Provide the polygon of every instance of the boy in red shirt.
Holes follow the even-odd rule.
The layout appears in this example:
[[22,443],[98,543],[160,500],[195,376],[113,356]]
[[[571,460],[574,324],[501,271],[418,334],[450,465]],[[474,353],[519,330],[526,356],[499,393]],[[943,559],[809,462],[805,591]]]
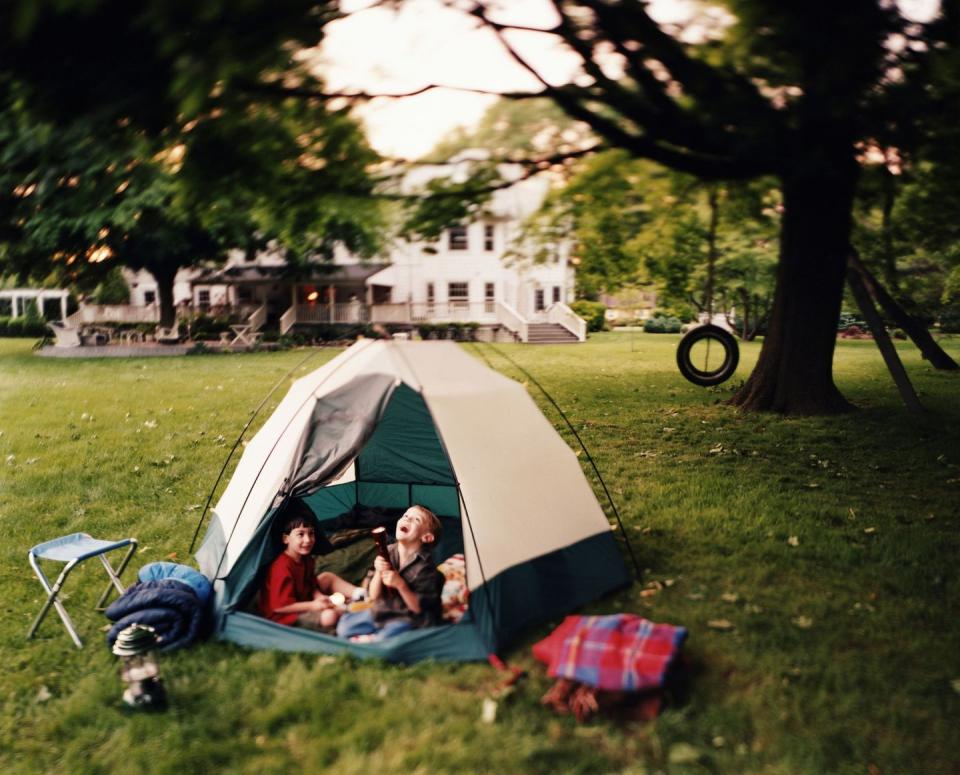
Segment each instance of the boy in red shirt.
[[283,552],[272,563],[259,596],[259,611],[264,617],[282,624],[321,630],[331,629],[337,624],[342,608],[318,590],[312,553],[317,543],[316,519],[306,506],[289,515],[282,529]]

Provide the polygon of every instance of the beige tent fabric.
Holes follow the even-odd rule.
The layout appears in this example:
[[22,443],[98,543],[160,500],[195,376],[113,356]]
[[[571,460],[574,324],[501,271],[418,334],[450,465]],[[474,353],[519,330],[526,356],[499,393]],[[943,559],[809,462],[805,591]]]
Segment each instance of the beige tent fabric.
[[197,553],[200,570],[210,577],[226,575],[249,541],[293,467],[297,446],[312,413],[316,396],[325,394],[368,370],[376,355],[375,340],[361,340],[346,351],[308,375],[294,382],[289,391],[262,427],[249,442],[227,486],[214,509],[209,532]]
[[[467,577],[471,589],[513,566],[611,529],[574,455],[521,385],[490,369],[453,342],[361,341],[311,374],[297,381],[272,415],[249,444],[213,514],[220,530],[212,529],[197,555],[203,571],[210,576],[220,563],[219,576],[227,573],[271,506],[293,465],[297,444],[311,415],[315,399],[364,374],[388,374],[422,392],[461,487]],[[223,539],[237,523],[222,563]]]
[[488,579],[513,566],[611,529],[576,457],[521,385],[490,369],[453,343],[435,343],[440,347],[398,342],[399,354],[407,360],[424,385],[423,392],[461,487],[465,523],[464,536],[468,583],[472,590],[483,583],[471,533],[479,549],[483,575]]

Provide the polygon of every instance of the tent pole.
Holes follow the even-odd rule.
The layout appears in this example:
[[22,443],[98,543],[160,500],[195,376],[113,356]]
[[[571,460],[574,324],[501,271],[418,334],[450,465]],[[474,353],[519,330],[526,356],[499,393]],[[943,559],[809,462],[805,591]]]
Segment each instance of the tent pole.
[[298,363],[278,381],[274,385],[256,408],[249,419],[241,430],[223,465],[211,490],[197,525],[188,550],[188,554],[192,554],[196,541],[217,488],[235,451],[239,446],[247,430],[269,399],[276,391],[292,374],[320,352],[319,347]]

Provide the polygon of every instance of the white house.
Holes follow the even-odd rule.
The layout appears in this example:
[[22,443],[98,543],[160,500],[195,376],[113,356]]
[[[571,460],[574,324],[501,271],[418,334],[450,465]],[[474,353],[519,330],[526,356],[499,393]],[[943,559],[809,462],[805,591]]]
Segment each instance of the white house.
[[[366,262],[343,250],[336,253],[333,263],[318,263],[314,272],[293,280],[286,276],[282,249],[271,249],[250,257],[236,250],[221,269],[181,271],[177,276],[175,302],[188,304],[195,310],[229,308],[244,317],[255,315],[259,324],[276,319],[281,332],[318,323],[371,322],[398,326],[446,322],[475,322],[490,329],[504,328],[522,341],[541,340],[552,330],[555,340],[584,340],[586,325],[565,306],[574,298],[574,275],[567,244],[558,242],[546,264],[513,257],[511,248],[524,220],[540,206],[551,184],[545,177],[524,178],[520,165],[501,165],[501,176],[518,182],[495,192],[482,215],[467,225],[447,229],[437,243],[395,241],[381,258]],[[412,194],[437,177],[464,178],[477,157],[474,151],[446,165],[419,166],[404,176],[399,189]],[[156,302],[156,285],[148,273],[129,277],[133,304],[150,304]]]

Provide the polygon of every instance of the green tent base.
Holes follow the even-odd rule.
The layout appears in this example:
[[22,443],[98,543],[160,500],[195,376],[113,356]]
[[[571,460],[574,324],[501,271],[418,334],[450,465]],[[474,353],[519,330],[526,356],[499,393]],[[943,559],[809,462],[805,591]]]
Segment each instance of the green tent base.
[[[344,654],[404,663],[428,659],[440,661],[483,661],[491,654],[508,645],[532,625],[555,618],[628,584],[630,580],[611,534],[601,534],[511,568],[472,592],[468,612],[460,622],[411,631],[378,643],[356,643],[310,630],[279,624],[250,613],[235,611],[224,615],[218,629],[218,637],[247,647],[309,653]],[[611,568],[623,569],[621,573],[611,573]],[[490,598],[497,602],[491,611]]]

